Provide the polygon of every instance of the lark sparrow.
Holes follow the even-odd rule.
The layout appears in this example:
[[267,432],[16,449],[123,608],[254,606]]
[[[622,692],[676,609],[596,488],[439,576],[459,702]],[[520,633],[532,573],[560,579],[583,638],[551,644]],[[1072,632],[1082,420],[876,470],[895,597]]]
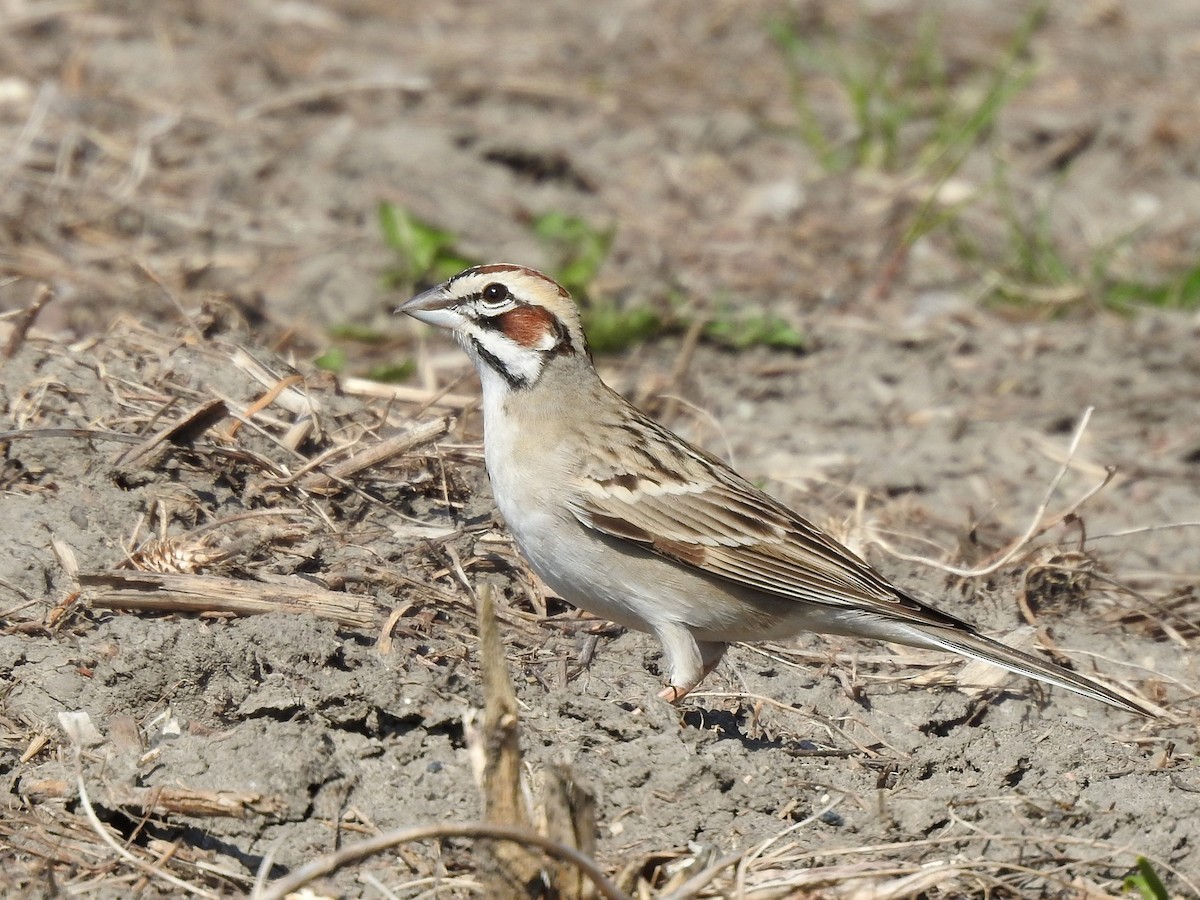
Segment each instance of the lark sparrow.
[[787,638],[808,631],[869,638],[956,652],[1133,712],[1154,715],[1150,709],[1090,679],[983,637],[971,625],[920,602],[887,581],[863,560],[716,459],[645,416],[602,381],[593,365],[577,308],[566,290],[539,272],[518,265],[496,264],[473,267],[402,305],[397,311],[450,331],[475,364],[481,379],[485,458],[497,506],[530,567],[563,598],[603,618],[657,636],[665,653],[670,682],[659,696],[675,704],[716,666],[730,642]]

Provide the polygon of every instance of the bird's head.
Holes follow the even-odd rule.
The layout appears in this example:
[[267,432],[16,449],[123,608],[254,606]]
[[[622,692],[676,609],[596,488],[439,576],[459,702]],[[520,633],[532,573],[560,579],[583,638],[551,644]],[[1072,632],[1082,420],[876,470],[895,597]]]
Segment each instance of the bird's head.
[[413,298],[396,309],[421,321],[450,330],[481,372],[491,369],[514,391],[531,385],[537,381],[549,361],[557,356],[589,355],[579,310],[567,291],[547,276],[530,268],[509,264],[488,264],[467,269],[442,284]]

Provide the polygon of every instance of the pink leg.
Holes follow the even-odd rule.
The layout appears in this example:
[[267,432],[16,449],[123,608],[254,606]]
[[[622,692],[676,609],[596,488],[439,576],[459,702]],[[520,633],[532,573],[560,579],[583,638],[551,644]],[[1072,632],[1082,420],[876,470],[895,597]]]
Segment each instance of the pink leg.
[[[659,698],[675,706],[689,694],[719,663],[728,645],[720,642],[697,642],[688,634],[688,638],[695,650],[699,665],[684,666],[689,671],[682,678],[678,677],[681,673],[674,664],[671,669],[671,683],[658,694]],[[664,640],[664,647],[671,662],[676,662],[671,657],[671,648]]]

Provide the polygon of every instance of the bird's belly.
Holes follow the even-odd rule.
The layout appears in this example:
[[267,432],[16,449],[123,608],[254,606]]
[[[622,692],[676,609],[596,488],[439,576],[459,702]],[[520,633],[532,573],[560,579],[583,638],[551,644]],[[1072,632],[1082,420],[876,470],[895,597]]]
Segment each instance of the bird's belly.
[[538,576],[565,600],[591,613],[636,630],[655,631],[663,626],[685,625],[699,641],[751,641],[787,638],[807,630],[832,630],[822,608],[748,589],[668,560],[623,541],[599,535],[575,521],[526,521],[508,523],[520,550]]
[[652,631],[666,607],[658,604],[637,575],[605,555],[595,553],[592,536],[584,533],[578,523],[558,521],[509,523],[510,529],[523,556],[537,575],[556,593],[569,602],[595,615],[636,630]]

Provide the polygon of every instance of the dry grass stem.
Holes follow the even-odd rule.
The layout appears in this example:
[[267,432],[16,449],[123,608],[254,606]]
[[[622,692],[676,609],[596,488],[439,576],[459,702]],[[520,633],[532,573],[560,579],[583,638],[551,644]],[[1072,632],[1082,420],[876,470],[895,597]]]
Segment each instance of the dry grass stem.
[[238,369],[267,389],[271,398],[270,403],[276,404],[296,416],[312,415],[320,411],[322,405],[308,390],[302,390],[297,386],[305,384],[304,378],[293,372],[284,375],[257,357],[247,347],[235,346],[228,354],[229,361]]
[[[770,697],[749,693],[710,691],[695,691],[691,694],[698,698],[715,699],[735,699],[768,706],[793,715],[798,715],[821,725],[831,736],[836,735],[852,747],[852,751],[837,749],[821,749],[792,751],[799,756],[809,756],[842,758],[858,754],[867,759],[879,758],[881,754],[876,750],[856,740],[847,732],[823,717],[794,707]],[[873,735],[879,745],[886,748],[898,757],[904,757],[908,755]]]
[[534,831],[505,825],[479,823],[475,824],[446,824],[397,829],[349,846],[338,852],[321,857],[306,864],[284,878],[253,894],[253,900],[283,900],[306,885],[343,867],[366,859],[397,846],[417,841],[459,838],[513,842],[540,849],[552,858],[565,861],[581,870],[606,900],[633,900],[628,895],[618,889],[594,862],[576,849],[564,846]]
[[362,472],[388,463],[447,434],[454,425],[455,419],[448,417],[444,417],[416,426],[407,432],[376,443],[319,473],[311,474],[300,480],[299,486],[312,493],[328,493]]
[[1067,472],[1095,408],[1089,407],[1084,411],[1068,449],[1066,459],[1050,483],[1026,531],[995,559],[987,565],[971,569],[964,569],[922,556],[903,553],[877,535],[872,537],[872,541],[894,557],[903,560],[929,566],[959,577],[976,578],[994,573],[1014,559],[1033,538],[1074,515],[1079,507],[1109,483],[1114,473],[1109,471],[1101,484],[1094,487],[1062,513],[1049,520],[1045,518],[1050,502]]
[[192,316],[185,310],[178,296],[158,274],[149,262],[143,259],[134,259],[134,265],[139,270],[152,282],[175,309],[181,321],[188,330],[195,341],[202,342],[204,337]]
[[[286,803],[283,798],[251,792],[202,790],[179,786],[160,786],[141,788],[119,785],[110,785],[105,789],[103,801],[106,806],[163,815],[178,815],[205,818],[244,818],[251,815],[278,816],[286,810]],[[62,780],[44,780],[23,786],[22,796],[34,802],[71,798],[71,786]]]
[[[1096,540],[1107,539],[1181,529],[1200,528],[1200,521],[1186,521],[1182,522],[1166,523],[1118,530],[1089,535],[1089,540]],[[1194,578],[1194,575],[1189,575],[1188,578]]]
[[[288,389],[303,383],[303,378],[298,375],[289,375],[279,380],[273,385],[269,386],[268,390],[246,408],[240,415],[239,419],[231,424],[225,435],[227,440],[233,440],[244,421],[249,421],[273,404]],[[307,428],[314,424],[312,419],[306,416],[303,420]],[[297,446],[292,442],[287,445],[293,449]]]
[[455,394],[404,385],[392,385],[355,377],[344,377],[341,381],[343,391],[348,394],[368,398],[393,400],[420,405],[425,408],[434,407],[458,411],[471,406],[478,402],[478,397],[469,395]]
[[[77,774],[77,786],[80,802],[88,821],[100,839],[122,859],[154,878],[168,883],[192,895],[216,900],[217,894],[183,880],[139,858],[117,843],[97,816],[90,800],[81,769]],[[77,744],[77,766],[79,748]]]
[[7,340],[3,349],[3,357],[7,359],[16,355],[24,344],[30,330],[35,323],[42,310],[54,297],[53,291],[47,285],[41,284],[32,302],[18,313],[11,325]]
[[267,582],[255,582],[214,576],[175,574],[136,573],[115,570],[95,573],[80,573],[79,581],[93,607],[104,609],[202,614],[253,615],[277,612],[308,614],[335,621],[348,627],[374,631],[379,625],[383,615],[371,598],[342,592],[323,590],[299,579],[281,578]]
[[311,104],[343,97],[348,94],[379,91],[418,94],[428,91],[431,86],[430,79],[421,75],[352,79],[315,85],[282,94],[278,96],[240,109],[236,114],[238,119],[248,121],[284,111],[291,107]]
[[139,465],[153,467],[168,450],[168,446],[191,446],[200,437],[229,415],[229,409],[224,401],[218,399],[204,402],[150,437],[119,455],[115,461],[116,465]]

